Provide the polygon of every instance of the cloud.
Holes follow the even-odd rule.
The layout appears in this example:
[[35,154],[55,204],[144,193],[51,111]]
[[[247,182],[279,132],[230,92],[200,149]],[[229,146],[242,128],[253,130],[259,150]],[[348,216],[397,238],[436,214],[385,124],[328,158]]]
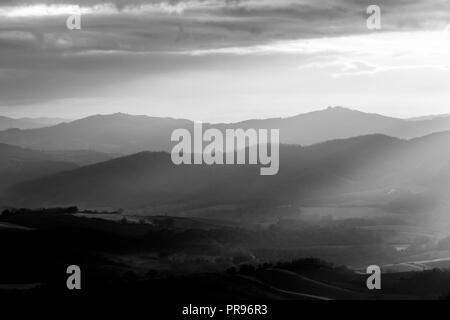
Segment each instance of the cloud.
[[[194,68],[208,68],[226,55],[293,54],[315,57],[318,64],[321,56],[326,56],[330,63],[335,63],[343,55],[354,54],[348,59],[373,65],[374,70],[384,70],[389,64],[374,57],[360,57],[355,47],[360,39],[367,48],[376,49],[377,44],[373,45],[363,39],[373,39],[373,34],[366,29],[366,8],[373,1],[359,0],[163,0],[71,0],[61,1],[23,0],[0,0],[0,104],[15,104],[88,95],[101,95],[104,89],[122,81],[130,81],[150,74]],[[450,23],[450,2],[446,0],[379,0],[382,11],[382,34],[390,34],[398,32],[418,32],[442,28]],[[82,30],[67,30],[65,24],[67,16],[77,11],[79,6],[82,16]],[[354,39],[353,47],[345,47],[347,39]],[[395,48],[395,54],[402,54],[402,48]],[[308,63],[315,59],[303,57]],[[354,70],[363,71],[361,65]],[[222,55],[220,59],[211,55]],[[387,45],[379,41],[377,45]]]

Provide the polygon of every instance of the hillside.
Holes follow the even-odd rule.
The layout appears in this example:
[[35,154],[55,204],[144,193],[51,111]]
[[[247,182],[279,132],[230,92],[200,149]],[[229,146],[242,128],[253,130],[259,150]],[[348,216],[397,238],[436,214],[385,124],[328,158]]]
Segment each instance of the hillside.
[[[120,114],[98,115],[50,127],[30,130],[20,130],[16,129],[0,132],[0,142],[41,150],[93,150],[112,153],[129,154],[145,151],[171,151],[170,136],[174,129],[181,128],[192,129],[192,121],[180,119],[161,118]],[[204,124],[205,129],[213,127],[223,130],[229,128],[280,129],[280,142],[284,144],[310,145],[334,139],[344,139],[361,135],[382,134],[404,139],[419,137],[437,132],[450,130],[450,117],[438,117],[424,120],[412,121],[399,119],[361,112],[340,107],[335,107],[319,111],[308,113],[286,118],[277,118],[261,120],[251,120],[228,124]]]
[[4,144],[0,144],[0,190],[22,181],[30,180],[64,171],[71,170],[83,166],[103,161],[110,160],[112,156],[96,152],[86,151],[40,151],[22,148],[15,146]]
[[16,128],[17,129],[33,129],[51,126],[64,122],[69,120],[57,118],[11,118],[3,116],[0,116],[0,130],[4,130]]
[[134,116],[123,114],[114,114],[112,115],[97,115],[67,123],[59,124],[55,126],[31,130],[9,130],[0,132],[0,142],[41,150],[89,150],[102,152],[128,154],[149,150],[157,151],[170,149],[170,134],[177,128],[191,126],[191,121],[165,118],[155,118],[144,116]]
[[[258,165],[212,166],[201,165],[179,166],[172,164],[169,153],[160,152],[144,152],[65,172],[17,185],[9,190],[3,202],[32,206],[75,204],[91,206],[103,206],[133,208],[152,206],[176,205],[182,207],[197,207],[223,204],[244,203],[261,203],[276,205],[285,204],[326,203],[325,199],[347,196],[365,191],[376,192],[386,205],[399,194],[420,193],[424,198],[424,206],[428,196],[448,197],[448,189],[443,189],[449,179],[450,169],[450,151],[447,147],[450,136],[449,132],[407,141],[380,135],[372,135],[327,142],[307,147],[280,146],[280,171],[278,175],[261,177]],[[361,201],[361,196],[354,197]]]

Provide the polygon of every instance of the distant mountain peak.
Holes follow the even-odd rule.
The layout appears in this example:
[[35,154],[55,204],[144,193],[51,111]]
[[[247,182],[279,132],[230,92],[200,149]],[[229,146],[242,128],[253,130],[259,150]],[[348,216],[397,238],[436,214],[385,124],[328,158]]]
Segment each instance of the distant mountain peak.
[[328,106],[327,108],[309,112],[307,113],[302,113],[289,118],[295,118],[312,117],[325,118],[330,116],[335,117],[333,116],[350,117],[354,116],[367,117],[375,117],[381,119],[387,119],[399,121],[403,121],[400,119],[394,118],[387,116],[375,113],[369,113],[355,109],[347,107],[339,106]]
[[325,110],[334,111],[358,111],[356,110],[345,107],[341,106],[330,106]]
[[[26,130],[13,130],[0,132],[0,142],[21,146],[27,148],[46,150],[94,150],[109,153],[130,154],[146,150],[157,151],[171,151],[171,145],[170,137],[174,130],[180,128],[192,128],[192,120],[177,119],[166,117],[155,117],[118,112],[111,114],[98,114],[71,122],[45,128]],[[424,121],[411,121],[386,116],[374,113],[368,113],[341,106],[331,106],[320,110],[284,118],[257,119],[225,124],[212,123],[207,125],[222,130],[235,128],[248,129],[280,129],[280,142],[285,144],[304,145],[310,145],[330,140],[343,139],[364,135],[379,134],[405,139],[409,139],[424,136],[435,132],[446,131],[450,130],[450,118],[446,118]]]

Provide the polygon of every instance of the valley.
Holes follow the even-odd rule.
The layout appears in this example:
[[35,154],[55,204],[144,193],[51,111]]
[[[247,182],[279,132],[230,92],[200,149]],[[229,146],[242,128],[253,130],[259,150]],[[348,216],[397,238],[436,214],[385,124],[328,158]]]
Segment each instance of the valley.
[[[0,242],[8,244],[1,252],[5,262],[0,267],[0,294],[41,295],[64,292],[64,271],[68,264],[78,263],[84,272],[88,294],[111,294],[120,290],[132,295],[169,296],[176,292],[179,300],[192,295],[202,298],[207,291],[218,301],[234,291],[241,299],[442,299],[449,294],[444,285],[449,281],[450,255],[450,183],[450,132],[435,132],[434,122],[444,123],[447,117],[413,121],[415,127],[426,121],[430,134],[415,138],[411,132],[408,139],[380,134],[381,128],[370,127],[378,133],[324,141],[308,145],[287,138],[304,119],[336,117],[337,128],[345,127],[348,119],[359,121],[362,129],[370,121],[400,128],[405,122],[339,108],[325,110],[288,119],[266,120],[284,123],[280,135],[278,175],[261,177],[259,165],[175,165],[160,138],[182,121],[185,129],[192,125],[189,121],[169,119],[164,120],[128,115],[96,116],[33,131],[33,141],[25,136],[29,133],[16,130],[0,132],[0,140],[14,144],[1,144],[0,182]],[[383,292],[368,292],[365,286],[365,267],[378,264],[383,272]],[[103,131],[102,122],[115,129],[118,118],[123,123],[115,136]],[[187,292],[181,288],[196,283],[196,292]],[[253,121],[235,125],[254,126]],[[139,140],[145,136],[151,137],[150,141]],[[300,137],[303,129],[294,134]],[[44,143],[50,147],[40,149]]]

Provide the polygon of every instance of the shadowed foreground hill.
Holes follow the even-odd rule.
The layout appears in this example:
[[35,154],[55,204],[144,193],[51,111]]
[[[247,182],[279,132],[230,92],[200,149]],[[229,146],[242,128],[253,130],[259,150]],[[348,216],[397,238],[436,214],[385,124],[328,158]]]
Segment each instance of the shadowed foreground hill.
[[324,198],[374,190],[390,200],[389,192],[398,189],[422,194],[424,198],[437,196],[447,198],[450,173],[450,151],[448,147],[450,132],[446,132],[408,141],[380,135],[375,135],[332,141],[307,147],[280,146],[280,172],[274,176],[260,176],[258,165],[174,165],[166,152],[145,152],[61,173],[18,185],[8,190],[4,203],[28,206],[42,206],[76,204],[83,206],[103,206],[133,208],[172,204],[188,206],[203,206],[239,203],[287,204],[311,202],[316,201],[323,204]]

